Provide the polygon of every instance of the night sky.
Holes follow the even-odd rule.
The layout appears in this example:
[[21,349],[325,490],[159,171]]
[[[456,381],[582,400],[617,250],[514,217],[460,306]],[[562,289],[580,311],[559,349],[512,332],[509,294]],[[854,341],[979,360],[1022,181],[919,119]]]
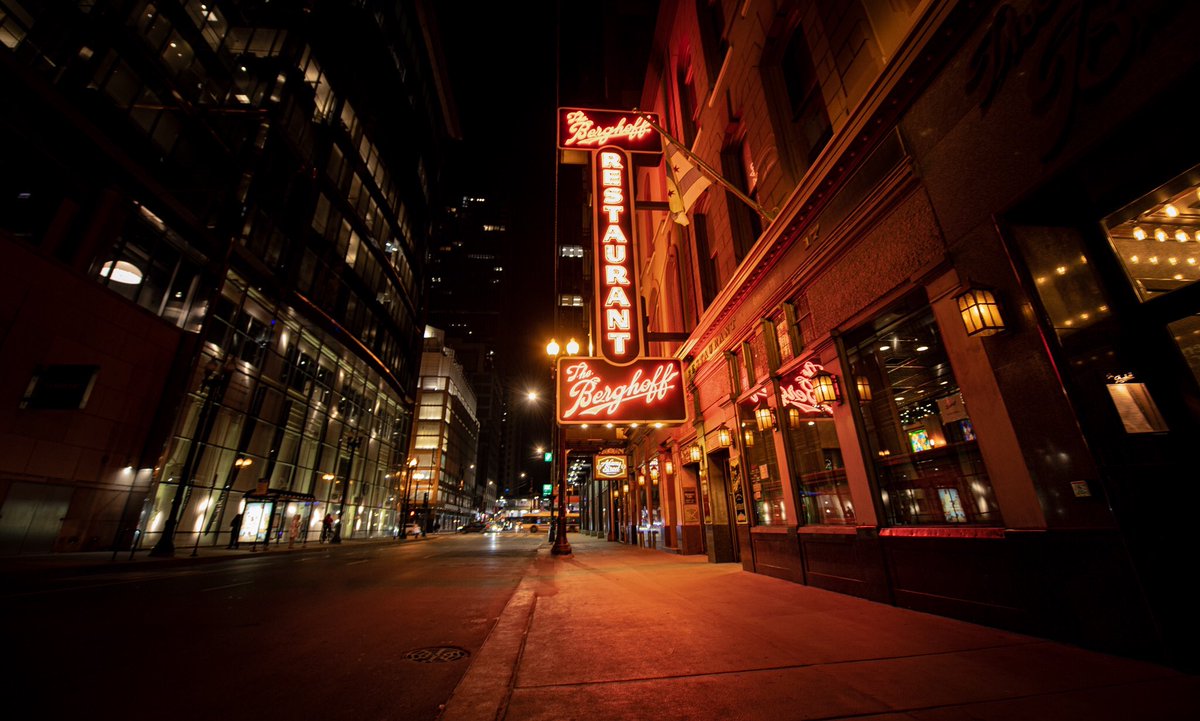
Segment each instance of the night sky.
[[481,193],[508,204],[511,253],[507,266],[513,296],[507,306],[508,349],[509,367],[519,376],[537,374],[544,359],[544,344],[552,333],[553,287],[555,133],[555,4],[536,2],[537,10],[516,11],[508,3],[481,3],[470,0],[438,0],[435,5],[463,137],[455,182],[466,192]]
[[[528,471],[530,487],[537,488],[549,480],[548,465],[534,457],[533,447],[549,444],[552,413],[550,397],[551,373],[544,347],[553,333],[554,291],[554,236],[556,64],[555,3],[538,2],[538,10],[514,11],[510,3],[478,3],[472,0],[438,0],[435,5],[463,139],[450,179],[462,192],[479,193],[498,200],[508,206],[511,249],[506,265],[512,295],[505,307],[503,345],[497,350],[513,396],[512,417],[520,424],[517,443],[518,469]],[[526,401],[522,390],[534,388],[541,392],[541,401]],[[522,481],[514,478],[503,484],[515,494]]]

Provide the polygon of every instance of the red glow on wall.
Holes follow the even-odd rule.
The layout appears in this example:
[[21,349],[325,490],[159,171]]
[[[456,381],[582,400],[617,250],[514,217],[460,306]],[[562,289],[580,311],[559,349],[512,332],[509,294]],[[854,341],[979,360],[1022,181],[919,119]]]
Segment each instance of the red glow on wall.
[[[578,108],[560,108],[558,114],[558,148],[594,151],[606,146],[619,147],[629,152],[646,153],[658,153],[662,151],[662,144],[658,135],[644,117],[625,111]],[[658,122],[655,114],[647,113],[654,121]]]
[[681,360],[671,358],[642,358],[626,365],[616,366],[601,358],[573,358],[559,359],[557,373],[557,413],[559,422],[564,424],[627,423],[677,423],[686,421],[686,409]]
[[614,364],[629,363],[641,355],[642,341],[640,301],[636,280],[629,155],[617,148],[605,146],[594,157],[595,237],[597,335],[602,356]]

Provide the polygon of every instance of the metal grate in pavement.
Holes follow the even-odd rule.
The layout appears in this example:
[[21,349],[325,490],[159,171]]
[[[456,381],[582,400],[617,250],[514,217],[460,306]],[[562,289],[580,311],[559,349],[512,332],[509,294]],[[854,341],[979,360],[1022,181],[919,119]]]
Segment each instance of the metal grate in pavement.
[[444,647],[432,647],[415,649],[406,653],[402,658],[417,663],[446,663],[464,659],[471,654],[466,650],[458,647],[446,646]]

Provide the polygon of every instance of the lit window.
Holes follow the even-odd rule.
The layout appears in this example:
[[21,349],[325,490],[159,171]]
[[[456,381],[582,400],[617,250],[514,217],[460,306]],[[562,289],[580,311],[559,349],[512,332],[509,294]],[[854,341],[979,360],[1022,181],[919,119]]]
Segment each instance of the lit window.
[[580,245],[565,245],[560,247],[560,253],[561,257],[583,258],[584,248]]

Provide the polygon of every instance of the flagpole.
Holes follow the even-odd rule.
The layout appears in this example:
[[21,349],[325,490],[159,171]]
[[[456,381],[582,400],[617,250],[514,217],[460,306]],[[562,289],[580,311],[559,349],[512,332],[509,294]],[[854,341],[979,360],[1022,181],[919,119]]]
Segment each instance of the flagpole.
[[720,184],[770,222],[774,220],[776,214],[766,209],[732,184],[702,159],[694,154],[651,118],[650,115],[635,108],[631,111],[642,118],[656,131],[674,145],[684,154],[707,176],[712,180]]

